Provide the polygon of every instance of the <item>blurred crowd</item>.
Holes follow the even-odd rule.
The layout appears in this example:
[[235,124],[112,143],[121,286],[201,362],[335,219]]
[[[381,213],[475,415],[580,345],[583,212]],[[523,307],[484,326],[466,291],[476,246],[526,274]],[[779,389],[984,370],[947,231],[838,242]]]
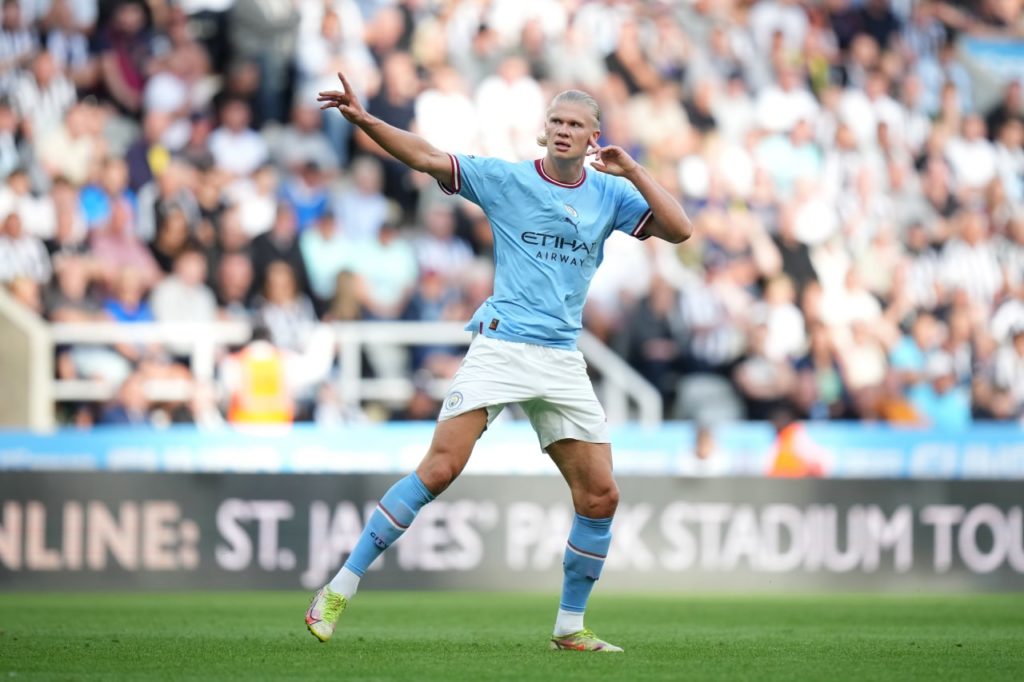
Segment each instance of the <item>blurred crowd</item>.
[[0,30],[0,280],[13,296],[50,321],[247,321],[256,329],[252,343],[220,359],[216,383],[197,383],[191,401],[156,404],[144,388],[155,380],[191,381],[189,348],[172,344],[74,345],[58,349],[57,376],[121,386],[113,402],[65,404],[62,419],[76,423],[220,422],[434,418],[438,405],[428,386],[453,374],[461,349],[427,347],[408,354],[370,348],[365,370],[376,376],[415,376],[416,393],[408,403],[368,411],[347,405],[336,389],[337,361],[320,362],[317,322],[356,320],[464,320],[489,295],[493,266],[490,230],[483,212],[391,159],[337,113],[316,108],[315,92],[338,87],[336,73],[343,70],[371,113],[448,151],[530,160],[544,153],[535,141],[549,97],[571,86],[591,92],[602,105],[602,144],[619,144],[645,164],[686,207],[697,228],[683,245],[612,237],[585,311],[585,325],[662,391],[667,417],[710,422],[733,419],[859,419],[958,427],[975,420],[1024,418],[1024,96],[1019,82],[996,82],[996,98],[983,94],[960,49],[965,37],[1023,39],[1022,1],[848,0],[3,0]]

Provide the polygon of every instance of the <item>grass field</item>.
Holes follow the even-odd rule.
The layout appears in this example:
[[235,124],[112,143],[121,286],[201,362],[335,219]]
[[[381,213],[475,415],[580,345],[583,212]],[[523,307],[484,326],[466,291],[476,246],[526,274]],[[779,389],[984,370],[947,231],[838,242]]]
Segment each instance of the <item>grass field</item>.
[[0,680],[239,679],[433,680],[1024,680],[1024,595],[954,596],[668,596],[596,595],[588,614],[588,624],[602,636],[626,648],[624,656],[547,651],[546,640],[557,600],[551,595],[448,593],[395,593],[365,591],[352,603],[331,643],[321,645],[306,632],[302,618],[309,596],[301,593],[127,594],[0,594]]

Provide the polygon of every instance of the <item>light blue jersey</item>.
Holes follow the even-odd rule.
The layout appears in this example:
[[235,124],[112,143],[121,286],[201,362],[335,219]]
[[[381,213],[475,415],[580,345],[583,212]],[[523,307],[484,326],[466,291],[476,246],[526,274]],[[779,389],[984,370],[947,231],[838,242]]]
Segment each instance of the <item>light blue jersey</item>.
[[622,178],[586,169],[576,184],[561,183],[545,174],[540,160],[514,163],[492,158],[452,155],[454,187],[441,187],[448,194],[458,194],[479,205],[487,213],[494,237],[495,280],[493,294],[475,313],[466,329],[498,339],[573,350],[582,325],[582,313],[590,282],[603,257],[604,243],[614,229],[645,239],[643,229],[651,215],[647,202],[631,183]]

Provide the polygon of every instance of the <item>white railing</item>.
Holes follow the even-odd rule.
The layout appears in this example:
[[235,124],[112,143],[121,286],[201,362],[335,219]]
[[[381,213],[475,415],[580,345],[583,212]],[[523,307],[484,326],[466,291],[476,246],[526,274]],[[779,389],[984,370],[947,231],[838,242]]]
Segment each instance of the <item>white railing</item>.
[[[333,333],[336,346],[331,342],[330,354],[338,353],[340,362],[339,391],[342,401],[357,407],[369,401],[400,402],[408,399],[415,390],[410,376],[363,378],[363,350],[386,346],[401,347],[432,345],[468,346],[472,337],[459,322],[346,322],[323,327],[318,332]],[[194,378],[204,382],[214,379],[218,349],[244,344],[252,334],[248,324],[236,322],[221,322],[205,324],[171,323],[145,323],[125,324],[111,323],[56,323],[48,326],[50,347],[60,344],[170,344],[186,348]],[[658,391],[622,359],[589,332],[583,331],[578,346],[591,367],[600,375],[595,385],[611,424],[635,420],[645,424],[658,424],[662,418],[662,401]],[[52,385],[52,398],[56,401],[103,401],[114,397],[118,386],[96,381],[55,379]],[[186,400],[191,394],[192,382],[172,379],[147,382],[146,394],[153,400]],[[434,379],[427,388],[434,397],[441,398],[447,389],[448,379]]]
[[[367,400],[397,401],[407,399],[414,391],[411,379],[377,378],[362,378],[363,351],[368,347],[384,345],[412,346],[421,345],[469,345],[472,336],[459,322],[350,322],[334,324],[338,340],[341,364],[340,391],[343,401],[351,405],[358,405]],[[578,346],[589,364],[601,376],[596,385],[610,423],[620,423],[635,420],[648,425],[661,423],[663,406],[660,393],[622,358],[585,329],[580,335]],[[447,380],[435,380],[428,388],[435,397],[442,397],[447,388]]]
[[[187,348],[192,374],[197,380],[208,381],[214,379],[217,349],[230,345],[242,345],[251,338],[251,327],[241,322],[187,323],[145,323],[89,322],[85,323],[54,323],[49,326],[51,341],[53,345],[66,344],[168,344]],[[56,379],[53,394],[55,401],[107,401],[116,394],[118,386],[101,381]],[[188,400],[193,389],[190,381],[168,379],[148,381],[145,387],[146,395],[152,400]]]
[[4,287],[0,285],[0,426],[21,426],[44,432],[54,427],[53,395],[52,397],[53,356],[52,347],[49,342],[48,327],[42,318],[13,298]]

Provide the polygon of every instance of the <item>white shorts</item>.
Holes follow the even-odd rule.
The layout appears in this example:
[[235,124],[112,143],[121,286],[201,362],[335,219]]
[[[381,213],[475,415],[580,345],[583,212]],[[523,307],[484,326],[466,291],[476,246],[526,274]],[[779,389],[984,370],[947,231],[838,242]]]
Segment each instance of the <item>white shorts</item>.
[[542,449],[559,440],[572,439],[596,443],[610,443],[605,413],[594,392],[581,352],[500,340],[478,335],[473,340],[443,402],[438,420],[442,421],[482,407],[486,407],[489,425],[508,403],[521,403],[538,437]]

